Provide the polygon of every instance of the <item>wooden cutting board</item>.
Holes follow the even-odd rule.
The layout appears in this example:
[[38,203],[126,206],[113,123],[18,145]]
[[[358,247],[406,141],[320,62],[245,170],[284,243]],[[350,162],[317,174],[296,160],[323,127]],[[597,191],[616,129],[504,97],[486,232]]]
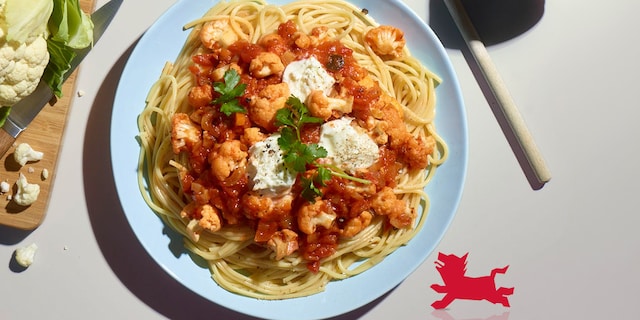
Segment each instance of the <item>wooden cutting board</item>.
[[[70,105],[77,94],[75,90],[76,71],[67,80],[63,86],[63,96],[52,103],[44,107],[28,128],[19,135],[15,143],[0,160],[0,181],[7,181],[11,186],[11,190],[7,193],[0,193],[0,224],[26,230],[36,229],[42,222],[46,214],[51,191],[56,175],[56,166],[63,134],[65,128]],[[15,193],[16,188],[15,183],[19,176],[19,173],[23,173],[29,182],[40,185],[40,193],[36,202],[27,207],[22,207],[9,200],[9,196]],[[29,163],[22,167],[13,160],[13,153],[15,146],[23,142],[29,143],[33,149],[44,153],[43,159],[36,162]],[[80,0],[80,5],[85,12],[89,13],[93,12],[95,5],[95,0]],[[48,178],[43,177],[43,170],[48,171]]]

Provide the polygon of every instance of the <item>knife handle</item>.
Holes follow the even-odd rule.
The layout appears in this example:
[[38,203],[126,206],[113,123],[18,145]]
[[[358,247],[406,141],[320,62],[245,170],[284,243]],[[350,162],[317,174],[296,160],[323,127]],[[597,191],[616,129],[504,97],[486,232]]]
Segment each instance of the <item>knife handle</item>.
[[16,139],[16,138],[11,135],[4,130],[0,129],[0,157],[4,156],[7,151],[12,147]]

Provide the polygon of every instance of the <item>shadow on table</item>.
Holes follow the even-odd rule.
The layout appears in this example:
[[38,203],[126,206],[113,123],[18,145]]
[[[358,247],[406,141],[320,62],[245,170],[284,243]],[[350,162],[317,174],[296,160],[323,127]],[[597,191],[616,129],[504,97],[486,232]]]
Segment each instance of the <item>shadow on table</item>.
[[[101,251],[110,267],[125,286],[144,303],[167,318],[173,319],[198,318],[208,314],[216,315],[216,319],[257,319],[225,308],[210,301],[193,292],[178,282],[160,267],[148,254],[139,242],[129,225],[119,201],[112,173],[110,146],[111,113],[115,94],[120,76],[135,44],[126,51],[109,72],[97,95],[88,120],[84,144],[83,163],[83,171],[86,200],[92,228]],[[384,296],[360,308],[332,319],[337,320],[358,319],[386,297]]]
[[[545,0],[460,0],[464,6],[480,38],[486,47],[495,45],[515,38],[523,34],[535,26],[541,19],[544,14],[545,6]],[[466,45],[443,0],[431,0],[428,4],[429,19],[428,24],[446,48],[457,50],[461,51],[506,138],[530,185],[535,190],[541,189],[545,184],[539,182],[535,174],[529,165],[525,154],[519,145],[515,136],[511,131],[505,116],[500,109],[499,105],[484,77],[472,54]],[[517,97],[513,98],[517,105]],[[536,57],[526,57],[532,59]]]
[[[485,46],[490,46],[504,42],[525,33],[538,23],[544,14],[545,0],[460,0],[467,12]],[[438,36],[445,47],[451,49],[465,50],[466,46],[443,0],[430,0],[427,9],[429,16],[428,24]]]

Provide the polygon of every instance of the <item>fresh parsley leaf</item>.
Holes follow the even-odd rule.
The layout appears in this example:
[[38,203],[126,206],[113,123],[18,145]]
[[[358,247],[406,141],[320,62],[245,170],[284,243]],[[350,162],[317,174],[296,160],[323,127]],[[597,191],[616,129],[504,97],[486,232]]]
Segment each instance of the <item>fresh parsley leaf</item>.
[[298,140],[290,141],[291,135],[286,133],[285,136],[281,136],[278,140],[279,145],[283,151],[283,159],[286,165],[298,173],[304,173],[307,169],[307,165],[313,164],[316,160],[327,156],[327,151],[322,147],[316,144],[304,144]]
[[322,186],[326,186],[326,181],[330,180],[332,176],[332,172],[328,169],[323,167],[318,167],[317,174],[314,181]]
[[286,101],[287,107],[277,111],[276,116],[276,125],[280,126],[280,137],[278,143],[283,153],[283,160],[286,166],[299,174],[305,173],[310,165],[316,167],[316,171],[312,177],[299,176],[302,188],[301,196],[310,202],[314,202],[316,197],[322,196],[322,192],[319,187],[326,186],[326,182],[330,180],[332,176],[336,176],[357,182],[364,183],[370,183],[370,181],[354,177],[346,173],[339,168],[330,164],[318,163],[318,159],[327,157],[328,153],[326,149],[319,145],[314,143],[306,144],[302,142],[301,136],[301,132],[304,125],[324,122],[321,118],[313,117],[309,112],[308,108],[296,96],[292,96]]
[[288,108],[281,108],[283,109],[279,109],[276,113],[276,125],[279,126],[283,126],[296,127],[296,125],[293,120],[293,116],[292,111]]
[[220,110],[222,112],[226,115],[229,116],[233,113],[247,113],[247,110],[242,106],[241,106],[237,100],[231,100],[233,101],[226,102],[221,105]]
[[234,113],[246,113],[247,111],[239,102],[238,98],[242,96],[246,89],[246,84],[240,83],[240,76],[235,69],[230,69],[226,71],[223,78],[225,82],[217,82],[213,83],[214,91],[220,94],[220,96],[211,102],[220,106],[220,111],[229,116]]
[[293,96],[289,97],[286,103],[291,107],[291,115],[292,121],[296,124],[294,125],[300,129],[306,124],[313,123],[322,123],[323,119],[315,117],[309,115],[309,111],[307,107],[296,97],[292,95]]
[[315,186],[314,181],[314,179],[311,179],[303,177],[302,176],[301,181],[302,187],[301,196],[308,201],[312,203],[315,202],[315,198],[318,197],[322,196],[322,192],[319,188]]

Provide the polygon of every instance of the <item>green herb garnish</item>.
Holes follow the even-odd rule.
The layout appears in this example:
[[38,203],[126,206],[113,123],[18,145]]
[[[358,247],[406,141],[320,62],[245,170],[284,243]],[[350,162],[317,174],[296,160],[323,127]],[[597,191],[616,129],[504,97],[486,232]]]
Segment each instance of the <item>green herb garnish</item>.
[[211,102],[220,106],[220,111],[226,115],[229,116],[234,113],[246,113],[247,111],[239,102],[238,98],[242,96],[246,88],[246,84],[240,83],[240,76],[235,69],[230,69],[225,72],[224,77],[224,82],[217,82],[213,83],[214,91],[220,94],[220,96]]
[[304,125],[324,122],[319,118],[311,116],[307,107],[296,96],[291,96],[286,103],[289,108],[283,108],[277,111],[276,116],[276,125],[281,126],[280,135],[278,143],[283,153],[283,158],[285,165],[294,171],[299,174],[306,172],[308,164],[318,168],[313,176],[309,178],[302,176],[301,180],[303,188],[301,195],[307,200],[311,202],[315,201],[315,197],[323,195],[319,187],[326,186],[326,181],[330,180],[332,176],[336,176],[362,183],[367,184],[372,182],[367,180],[354,177],[348,174],[336,166],[331,164],[318,163],[316,160],[324,158],[328,155],[327,150],[315,143],[306,144],[301,141],[301,132]]

